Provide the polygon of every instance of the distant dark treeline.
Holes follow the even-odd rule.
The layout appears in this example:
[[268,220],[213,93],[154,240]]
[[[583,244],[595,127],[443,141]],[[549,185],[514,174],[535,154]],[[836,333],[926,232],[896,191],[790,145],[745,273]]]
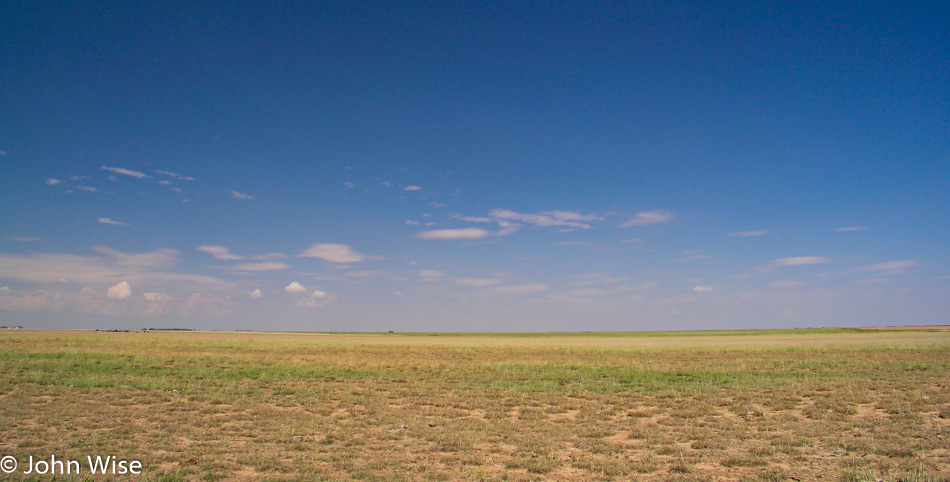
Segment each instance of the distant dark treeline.
[[179,328],[143,328],[143,331],[196,331],[195,329]]

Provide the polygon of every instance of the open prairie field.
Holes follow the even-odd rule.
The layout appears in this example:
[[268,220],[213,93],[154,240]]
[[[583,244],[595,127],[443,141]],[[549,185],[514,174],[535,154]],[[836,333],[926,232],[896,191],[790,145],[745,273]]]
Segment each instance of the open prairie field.
[[829,329],[737,332],[498,335],[189,333],[160,332],[0,331],[0,455],[15,457],[22,467],[30,457],[86,460],[86,456],[109,455],[141,461],[146,471],[137,479],[164,480],[336,479],[435,480],[635,479],[656,480],[945,480],[950,478],[950,332]]

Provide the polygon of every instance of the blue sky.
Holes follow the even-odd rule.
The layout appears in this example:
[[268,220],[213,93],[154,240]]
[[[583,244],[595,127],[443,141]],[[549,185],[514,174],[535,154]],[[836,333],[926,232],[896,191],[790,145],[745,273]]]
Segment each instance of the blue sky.
[[582,331],[930,324],[946,323],[950,310],[950,216],[947,192],[950,168],[950,9],[942,2],[640,2],[513,5],[509,2],[154,2],[11,2],[0,7],[0,214],[0,316],[5,323],[41,328],[187,327],[205,329],[465,331]]

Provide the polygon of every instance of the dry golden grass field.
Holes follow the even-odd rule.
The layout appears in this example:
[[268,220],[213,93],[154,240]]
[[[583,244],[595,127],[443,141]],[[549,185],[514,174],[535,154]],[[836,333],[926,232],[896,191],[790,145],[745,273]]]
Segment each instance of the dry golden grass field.
[[[494,335],[186,333],[163,332],[3,331],[0,335],[0,456],[14,457],[24,467],[29,457],[85,460],[85,456],[110,455],[143,462],[144,472],[131,480],[323,480],[327,479],[462,480],[950,480],[950,332],[933,330],[853,330],[831,329],[733,332]],[[31,477],[15,471],[6,477],[18,480]]]

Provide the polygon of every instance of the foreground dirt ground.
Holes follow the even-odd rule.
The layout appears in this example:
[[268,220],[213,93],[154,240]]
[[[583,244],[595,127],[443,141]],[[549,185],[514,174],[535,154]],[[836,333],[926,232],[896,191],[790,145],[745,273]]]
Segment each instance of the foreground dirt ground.
[[109,454],[142,461],[150,480],[286,479],[487,480],[641,479],[653,480],[950,480],[950,332],[890,331],[765,332],[655,336],[610,335],[467,336],[210,333],[123,333],[28,331],[0,333],[0,455],[74,458]]

